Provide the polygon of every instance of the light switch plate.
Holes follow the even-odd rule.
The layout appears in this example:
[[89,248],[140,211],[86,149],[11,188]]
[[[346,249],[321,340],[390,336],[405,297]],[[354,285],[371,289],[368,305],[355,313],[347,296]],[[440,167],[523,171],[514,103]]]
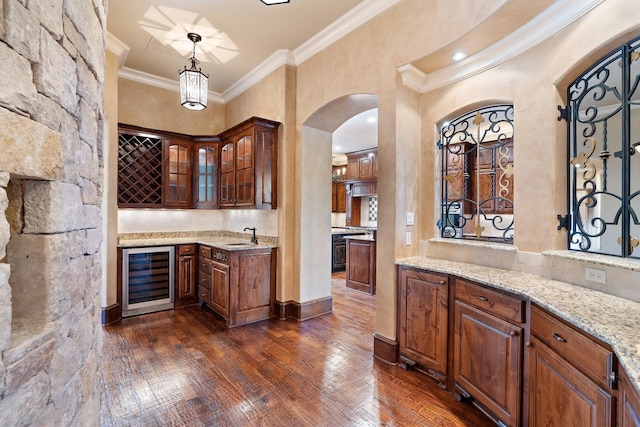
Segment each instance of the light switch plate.
[[415,216],[413,212],[407,212],[406,215],[406,225],[410,226],[414,225],[415,221]]
[[412,233],[409,231],[406,232],[405,241],[406,245],[411,245],[412,239]]

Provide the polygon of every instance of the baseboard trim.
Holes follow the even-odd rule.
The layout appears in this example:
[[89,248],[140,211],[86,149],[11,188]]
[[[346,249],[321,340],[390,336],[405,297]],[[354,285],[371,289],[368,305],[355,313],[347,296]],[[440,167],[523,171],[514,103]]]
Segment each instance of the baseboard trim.
[[119,302],[107,307],[103,307],[101,313],[101,317],[102,325],[105,326],[116,322],[122,319],[122,311]]
[[274,308],[274,314],[278,319],[283,320],[293,317],[293,300],[288,301],[284,302],[279,301],[275,301]]
[[379,360],[383,361],[383,362],[395,365],[398,361],[398,342],[385,337],[376,333],[373,334],[374,342],[374,357]]
[[294,301],[292,303],[292,317],[299,321],[303,321],[322,315],[327,314],[332,312],[332,297],[327,297],[303,303],[299,303]]

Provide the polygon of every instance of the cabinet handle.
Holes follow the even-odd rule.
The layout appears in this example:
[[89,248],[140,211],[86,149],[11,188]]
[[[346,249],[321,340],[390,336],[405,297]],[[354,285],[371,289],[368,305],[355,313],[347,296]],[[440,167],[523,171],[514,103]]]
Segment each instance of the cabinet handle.
[[526,342],[525,346],[528,348],[532,347],[532,346],[531,342],[527,341],[529,342]]
[[510,336],[513,337],[519,336],[518,335],[518,331],[513,330],[513,331],[510,332]]
[[440,280],[439,283],[440,285],[444,285],[445,283],[445,281],[444,280]]
[[553,333],[552,336],[554,339],[560,342],[565,343],[567,342],[567,340],[561,336],[556,333]]
[[477,298],[478,300],[483,301],[488,301],[488,298],[484,297],[485,296],[478,295]]

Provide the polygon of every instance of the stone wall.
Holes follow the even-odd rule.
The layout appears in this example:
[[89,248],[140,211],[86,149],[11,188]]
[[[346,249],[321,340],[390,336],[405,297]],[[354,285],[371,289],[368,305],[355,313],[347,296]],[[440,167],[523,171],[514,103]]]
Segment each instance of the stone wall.
[[99,425],[100,399],[98,380],[100,341],[101,233],[103,95],[106,12],[106,0],[0,0],[0,425]]

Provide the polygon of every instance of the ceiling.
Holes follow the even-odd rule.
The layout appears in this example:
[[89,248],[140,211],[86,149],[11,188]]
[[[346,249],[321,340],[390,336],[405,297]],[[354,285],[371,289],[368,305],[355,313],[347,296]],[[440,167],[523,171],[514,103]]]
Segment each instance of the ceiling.
[[266,5],[259,0],[109,0],[107,30],[129,48],[124,67],[168,79],[177,81],[178,71],[187,65],[192,52],[193,44],[185,35],[191,31],[202,35],[202,41],[197,44],[196,54],[203,72],[210,75],[210,89],[220,94],[280,49],[294,50],[310,39],[360,3],[368,3],[362,0],[292,0],[286,4]]

